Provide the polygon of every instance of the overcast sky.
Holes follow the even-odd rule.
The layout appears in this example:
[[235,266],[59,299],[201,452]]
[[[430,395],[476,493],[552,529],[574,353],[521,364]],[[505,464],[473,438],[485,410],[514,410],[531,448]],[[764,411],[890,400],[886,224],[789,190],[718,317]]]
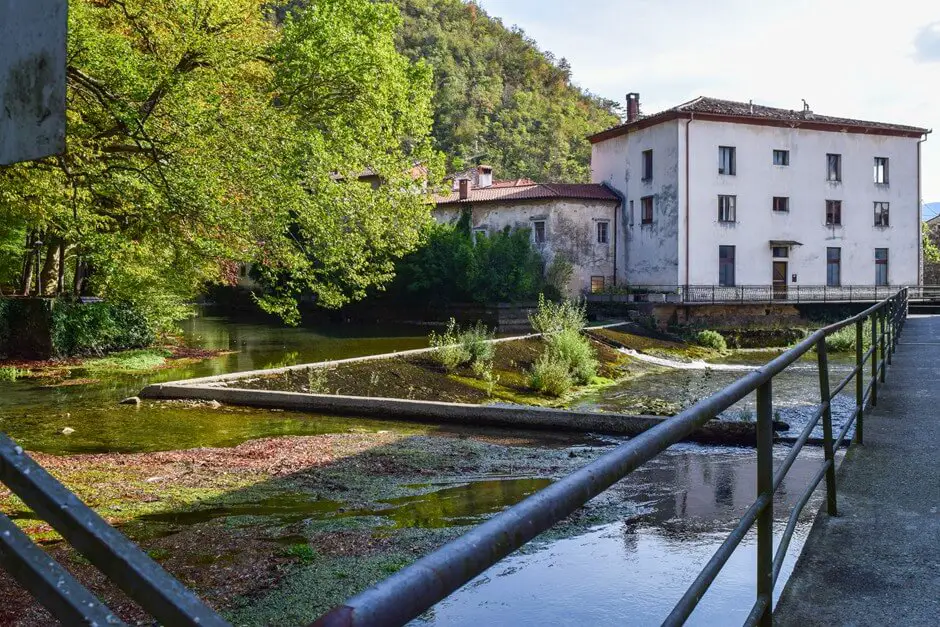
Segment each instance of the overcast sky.
[[575,82],[593,92],[622,103],[627,92],[640,91],[643,113],[653,113],[702,95],[801,110],[804,98],[816,113],[914,125],[938,130],[923,146],[923,193],[925,202],[940,201],[940,0],[789,0],[781,2],[737,0],[478,0],[479,5],[509,26],[518,25],[544,49],[570,61]]

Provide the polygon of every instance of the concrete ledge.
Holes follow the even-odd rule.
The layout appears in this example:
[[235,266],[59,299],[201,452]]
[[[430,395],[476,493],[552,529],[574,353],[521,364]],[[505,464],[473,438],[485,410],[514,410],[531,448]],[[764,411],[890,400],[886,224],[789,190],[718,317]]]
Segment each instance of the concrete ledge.
[[[669,418],[592,412],[581,412],[547,408],[516,406],[491,406],[399,399],[346,396],[217,387],[202,385],[157,384],[146,387],[140,394],[142,398],[185,400],[213,400],[227,404],[373,418],[460,425],[579,432],[626,436],[635,436],[670,419]],[[688,436],[685,440],[713,444],[754,445],[756,438],[755,424],[712,421]]]

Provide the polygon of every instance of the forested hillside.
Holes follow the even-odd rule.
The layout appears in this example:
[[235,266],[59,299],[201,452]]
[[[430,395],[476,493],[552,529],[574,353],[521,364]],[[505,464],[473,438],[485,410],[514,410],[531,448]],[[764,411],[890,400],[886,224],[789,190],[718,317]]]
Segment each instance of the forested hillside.
[[589,178],[590,146],[584,136],[617,123],[616,103],[589,94],[572,85],[567,62],[539,49],[521,30],[507,27],[467,0],[394,0],[401,8],[403,23],[398,32],[398,50],[416,61],[423,59],[434,71],[434,134],[438,147],[448,158],[452,169],[458,167],[475,156],[493,165],[499,178],[528,176],[541,182],[563,181],[586,182]]

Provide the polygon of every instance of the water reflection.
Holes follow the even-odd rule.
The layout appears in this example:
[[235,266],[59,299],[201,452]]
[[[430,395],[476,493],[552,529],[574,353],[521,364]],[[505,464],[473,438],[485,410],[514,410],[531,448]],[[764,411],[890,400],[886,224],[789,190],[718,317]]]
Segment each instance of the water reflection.
[[[415,348],[427,345],[426,329],[406,326],[338,325],[309,328],[292,328],[265,322],[234,321],[223,317],[201,315],[183,323],[186,343],[199,347],[235,352],[195,363],[145,374],[111,376],[91,384],[50,387],[49,381],[21,380],[14,383],[0,383],[0,431],[6,432],[29,450],[56,453],[148,451],[237,444],[248,439],[267,436],[320,434],[364,427],[358,420],[310,416],[306,414],[235,408],[213,409],[153,403],[137,407],[116,405],[117,400],[135,394],[147,384],[311,361],[343,358]],[[368,423],[366,429],[388,429],[392,424]],[[69,436],[60,435],[65,426],[76,430]],[[72,377],[85,376],[76,370]]]
[[[754,451],[713,449],[681,444],[636,472],[613,488],[614,499],[633,505],[637,513],[571,537],[541,543],[537,549],[511,555],[441,603],[414,624],[459,626],[494,625],[659,625],[756,496]],[[755,597],[756,539],[752,533],[742,542],[689,621],[692,625],[741,624]],[[778,540],[793,504],[823,459],[818,451],[809,451],[795,463],[775,501],[775,535]],[[777,585],[776,596],[782,589],[805,539],[819,499],[813,498],[795,535]],[[785,446],[774,450],[777,463],[788,453]]]

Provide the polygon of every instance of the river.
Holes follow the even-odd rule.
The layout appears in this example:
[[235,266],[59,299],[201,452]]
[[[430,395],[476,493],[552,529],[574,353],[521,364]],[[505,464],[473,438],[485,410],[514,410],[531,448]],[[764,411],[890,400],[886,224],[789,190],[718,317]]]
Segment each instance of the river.
[[[536,542],[497,565],[440,604],[415,623],[436,625],[659,624],[756,495],[754,450],[680,444],[640,469],[599,499],[614,500],[625,514]],[[48,387],[33,379],[0,384],[0,428],[29,450],[53,454],[160,451],[210,446],[228,447],[260,437],[372,431],[379,433],[414,433],[414,425],[243,408],[214,409],[183,404],[146,402],[139,407],[116,404],[149,383],[416,348],[427,344],[426,330],[406,327],[375,328],[352,326],[293,329],[202,315],[184,323],[186,341],[195,346],[234,352],[190,365],[150,373],[109,378],[106,382]],[[747,372],[747,368],[709,369],[672,369],[625,382],[580,401],[580,406],[616,410],[628,396],[640,394],[686,404],[706,396]],[[752,534],[745,540],[692,617],[692,624],[740,623],[754,599],[755,540]],[[797,428],[816,394],[814,365],[808,361],[799,363],[775,388],[782,419]],[[778,537],[792,504],[822,461],[820,451],[811,448],[797,462],[777,498],[775,512]],[[474,491],[454,491],[461,514],[447,525],[469,525],[526,496],[531,491],[499,490],[501,500],[466,496]],[[564,448],[574,457],[587,448],[586,462],[621,441],[534,435],[525,444],[531,456]],[[799,525],[776,591],[780,592],[806,534],[819,500],[814,498]],[[731,365],[754,366],[772,355],[750,354],[730,359]],[[728,416],[749,411],[754,403],[745,399]],[[486,479],[489,492],[501,481],[517,481],[510,477]],[[405,517],[394,524],[422,526],[421,520]],[[789,449],[778,445],[774,450],[778,463]],[[64,427],[75,429],[69,436],[61,434]]]

